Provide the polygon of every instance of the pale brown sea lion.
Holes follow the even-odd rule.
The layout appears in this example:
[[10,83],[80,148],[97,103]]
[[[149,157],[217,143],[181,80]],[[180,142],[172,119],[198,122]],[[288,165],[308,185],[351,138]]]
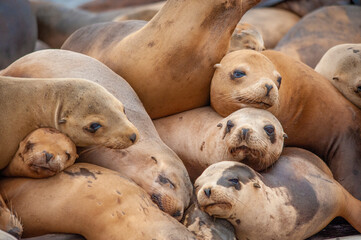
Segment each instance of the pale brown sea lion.
[[247,239],[304,239],[311,236],[321,230],[336,216],[341,216],[361,232],[361,202],[349,194],[338,182],[334,180],[330,171],[320,158],[308,151],[297,148],[286,148],[278,161],[268,170],[260,174],[249,167],[241,163],[225,161],[217,163],[211,166],[197,179],[195,184],[198,202],[201,208],[209,214],[215,217],[224,218],[231,222],[235,229],[238,240]]
[[342,44],[333,47],[327,51],[315,68],[315,71],[326,77],[345,97],[358,107],[361,108],[361,44]]
[[168,0],[155,17],[148,23],[134,21],[105,23],[96,24],[79,29],[67,39],[62,48],[86,54],[99,60],[104,63],[119,75],[125,78],[137,93],[151,118],[155,119],[187,110],[207,105],[209,101],[209,91],[211,79],[214,71],[213,67],[227,53],[231,36],[235,27],[243,14],[249,9],[259,2],[259,0],[217,0],[206,2],[201,0],[187,1]]
[[136,142],[139,135],[138,131],[125,115],[123,104],[118,100],[103,87],[98,84],[92,82],[84,79],[69,78],[57,79],[35,78],[30,81],[28,79],[7,77],[2,76],[0,79],[0,110],[1,114],[0,121],[0,169],[3,169],[13,158],[18,148],[18,144],[31,132],[37,128],[46,127],[54,128],[66,134],[77,146],[82,147],[93,145],[102,145],[116,149],[128,147]]
[[188,206],[193,189],[187,172],[182,162],[176,154],[167,146],[161,140],[151,120],[134,91],[124,79],[120,77],[103,64],[92,58],[85,55],[69,51],[61,50],[43,50],[27,55],[15,62],[2,72],[3,75],[30,77],[75,77],[86,78],[102,85],[124,104],[126,114],[139,131],[140,135],[137,143],[126,149],[118,150],[102,147],[81,149],[79,153],[80,161],[85,161],[118,171],[132,179],[149,193],[161,209],[181,220],[184,209]]
[[1,192],[6,196],[6,200],[11,202],[13,209],[21,219],[24,226],[24,237],[28,237],[51,233],[75,233],[83,236],[88,240],[121,239],[160,239],[167,240],[172,239],[176,240],[196,239],[193,235],[179,222],[163,212],[153,203],[149,195],[132,181],[124,177],[117,172],[91,164],[79,163],[73,165],[55,176],[43,179],[17,178],[2,179],[0,183]]
[[31,10],[29,2],[26,0],[2,0],[0,4],[0,70],[6,67],[11,63],[17,59],[33,51],[35,47],[35,43],[37,38],[37,31],[36,20],[34,15]]
[[31,6],[36,16],[38,27],[38,35],[40,39],[52,48],[60,48],[66,39],[76,30],[84,26],[96,23],[103,22],[112,21],[114,18],[122,16],[130,16],[141,11],[146,9],[159,10],[162,5],[162,3],[151,4],[143,6],[131,7],[100,13],[93,13],[79,9],[73,8],[43,0],[31,0]]
[[146,5],[147,4],[154,3],[162,1],[163,0],[120,0],[122,1],[116,0],[94,0],[86,3],[78,7],[81,9],[87,10],[88,11],[97,12],[113,10],[117,8],[122,8],[132,6]]
[[212,79],[210,92],[211,96],[211,106],[221,115],[225,117],[237,110],[244,107],[253,107],[265,109],[273,106],[277,107],[279,103],[278,94],[278,90],[281,85],[282,78],[271,61],[263,55],[255,51],[247,50],[240,50],[228,54],[221,60],[220,64],[216,64],[216,70]]
[[327,50],[336,45],[347,43],[361,43],[361,32],[360,28],[361,24],[361,6],[347,5],[345,6],[331,6],[321,8],[307,15],[294,26],[290,29],[288,33],[280,40],[275,49],[280,51],[301,61],[313,68],[315,67]]
[[[313,152],[326,162],[330,168],[336,180],[340,182],[352,195],[361,200],[361,152],[361,110],[355,106],[342,96],[340,92],[324,77],[306,65],[280,52],[267,50],[261,53],[271,60],[282,77],[282,82],[279,92],[279,106],[267,109],[274,114],[281,123],[289,138],[285,140],[285,146],[295,146],[303,148]],[[226,105],[227,101],[224,98],[222,104]],[[230,114],[231,111],[225,114]]]
[[78,156],[76,152],[76,146],[66,135],[55,129],[49,128],[39,128],[27,135],[25,139],[20,142],[19,147],[14,157],[5,169],[1,171],[1,175],[8,176],[14,176],[37,178],[43,178],[55,175],[64,169],[72,165]]
[[257,51],[261,51],[265,50],[264,43],[262,36],[258,29],[254,26],[250,24],[246,23],[239,23],[236,27],[232,35],[228,52],[230,52],[243,49],[249,49]]
[[214,163],[225,160],[242,162],[250,166],[256,170],[262,170],[273,164],[279,157],[282,151],[284,134],[282,127],[276,118],[270,113],[264,110],[253,108],[244,108],[237,111],[225,118],[222,117],[209,107],[203,107],[156,120],[154,122],[158,132],[164,142],[177,153],[185,165],[192,181],[193,181],[209,166]]
[[254,8],[247,12],[242,18],[238,25],[245,23],[251,24],[257,28],[260,32],[263,38],[265,47],[268,49],[271,49],[275,47],[280,39],[298,22],[300,18],[296,15],[286,10],[274,8]]

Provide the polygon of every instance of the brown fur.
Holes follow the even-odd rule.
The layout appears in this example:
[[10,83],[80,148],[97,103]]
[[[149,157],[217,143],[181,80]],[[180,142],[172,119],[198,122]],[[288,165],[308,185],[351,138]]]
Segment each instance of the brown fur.
[[39,128],[30,133],[24,140],[20,142],[19,148],[14,157],[6,168],[1,173],[2,175],[15,177],[16,176],[36,178],[43,178],[55,175],[66,168],[72,165],[77,157],[75,144],[65,135],[56,129],[44,128]]
[[[154,121],[156,127],[163,141],[176,152],[183,161],[188,171],[192,181],[193,181],[210,165],[216,162],[228,160],[242,162],[249,165],[257,170],[262,170],[268,167],[276,161],[282,152],[284,135],[282,127],[276,118],[267,111],[253,108],[245,108],[237,111],[225,118],[222,117],[209,107],[205,107],[187,111],[182,113],[159,119]],[[267,135],[264,129],[265,125],[271,125],[275,128],[272,137]],[[248,129],[247,133],[243,133],[243,129]]]
[[61,50],[45,50],[30,54],[20,59],[7,68],[2,74],[14,76],[41,77],[82,77],[98,83],[102,85],[124,104],[126,114],[138,129],[140,133],[139,140],[135,145],[123,150],[116,150],[103,147],[81,149],[79,155],[79,161],[89,162],[95,164],[118,171],[132,179],[150,194],[161,209],[179,219],[181,218],[185,207],[189,204],[190,197],[192,193],[192,186],[185,168],[183,164],[176,154],[165,145],[160,138],[152,122],[134,91],[124,79],[120,77],[103,64],[96,60],[85,55],[69,51]]
[[78,7],[80,8],[89,11],[96,12],[107,11],[112,10],[118,8],[122,8],[132,6],[143,5],[162,1],[160,0],[120,0],[122,1],[116,0],[95,0],[88,2]]
[[[64,133],[79,147],[83,147],[93,145],[102,145],[113,148],[124,148],[128,147],[134,143],[133,137],[139,135],[137,130],[124,114],[124,109],[123,104],[112,95],[104,88],[98,84],[82,79],[69,78],[65,79],[47,79],[37,78],[30,81],[28,79],[5,77],[0,77],[0,95],[2,99],[0,102],[0,110],[2,113],[0,120],[0,169],[3,169],[13,158],[18,148],[18,145],[29,133],[38,128],[45,127],[55,128]],[[93,123],[98,123],[102,126],[95,132],[89,132]]]
[[[322,171],[327,168],[320,158],[306,150],[295,148],[286,148],[279,160],[269,170],[259,174],[247,166],[240,163],[230,162],[220,162],[209,167],[195,182],[197,198],[201,208],[214,217],[224,218],[229,220],[235,228],[238,239],[304,239],[311,236],[321,230],[336,216],[341,216],[361,232],[361,202],[353,197],[336,181],[332,177],[329,170]],[[323,164],[322,168],[317,167]],[[317,166],[313,162],[318,162]]]
[[6,194],[8,200],[12,202],[13,209],[17,212],[24,225],[24,237],[28,237],[57,232],[62,233],[77,233],[89,240],[121,239],[162,239],[189,240],[195,238],[183,225],[168,215],[160,211],[145,191],[127,178],[114,171],[90,164],[79,163],[52,177],[44,179],[12,178],[2,180],[0,184],[2,192]]
[[256,8],[252,9],[245,14],[238,25],[244,23],[248,23],[254,25],[260,32],[263,38],[265,47],[268,49],[274,48],[283,36],[298,22],[300,18],[296,15],[288,11],[282,9],[274,8]]
[[358,107],[361,108],[361,44],[342,44],[331,48],[325,54],[315,68],[315,71],[326,77],[345,97]]
[[[15,236],[17,240],[22,234],[23,231],[23,227],[15,212],[12,209],[12,204],[11,202],[9,203],[10,209],[9,209],[2,196],[0,194],[0,239],[9,240],[14,240],[10,237]],[[8,238],[5,238],[6,234],[2,235],[1,230],[12,235]]]
[[226,53],[233,30],[243,14],[260,0],[217,0],[206,3],[200,0],[186,1],[169,0],[152,20],[139,30],[135,31],[126,30],[135,22],[126,22],[99,24],[88,26],[78,30],[67,39],[62,48],[86,54],[103,62],[118,74],[126,79],[138,94],[151,118],[155,119],[205,105],[209,102],[209,92],[210,82],[214,71],[213,65],[219,62]]
[[314,68],[326,51],[336,45],[346,43],[361,43],[361,33],[360,29],[361,21],[361,7],[349,5],[347,6],[331,6],[321,8],[307,15],[293,27],[289,31],[280,41],[277,45],[275,49],[280,51],[301,61]]
[[[253,107],[265,109],[273,106],[277,107],[279,103],[278,94],[278,90],[281,85],[279,81],[281,77],[272,63],[267,57],[255,51],[247,50],[239,50],[226,55],[216,67],[217,68],[212,79],[211,86],[211,106],[221,115],[225,117],[238,109],[245,107]],[[235,71],[242,71],[246,75],[236,79],[234,76]]]

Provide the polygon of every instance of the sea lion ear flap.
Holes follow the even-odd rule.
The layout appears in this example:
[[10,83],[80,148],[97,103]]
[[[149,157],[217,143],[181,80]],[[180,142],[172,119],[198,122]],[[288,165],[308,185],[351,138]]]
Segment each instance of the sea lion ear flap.
[[221,65],[222,64],[218,63],[214,65],[214,69],[215,67],[216,69],[221,67]]
[[288,135],[285,133],[283,133],[283,138],[288,139]]

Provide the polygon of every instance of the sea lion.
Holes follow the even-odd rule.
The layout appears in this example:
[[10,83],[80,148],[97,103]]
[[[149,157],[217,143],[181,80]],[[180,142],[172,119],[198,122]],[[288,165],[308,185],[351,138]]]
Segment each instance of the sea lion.
[[284,133],[282,127],[276,118],[270,113],[264,110],[252,108],[243,108],[224,118],[219,115],[211,107],[202,107],[153,121],[157,130],[162,139],[169,147],[175,151],[182,160],[186,167],[193,182],[207,167],[216,162],[226,160],[243,162],[256,170],[262,170],[273,164],[279,157],[282,151],[284,138]]
[[181,223],[161,211],[152,201],[149,195],[132,181],[117,172],[91,164],[77,163],[56,175],[45,179],[15,178],[1,179],[0,188],[6,197],[7,201],[12,203],[12,207],[21,219],[24,227],[24,237],[28,237],[51,233],[74,233],[82,235],[88,240],[119,239],[180,239],[196,239]]
[[261,51],[265,50],[264,43],[263,39],[261,34],[256,27],[250,24],[244,23],[239,23],[236,27],[232,35],[228,52],[230,52],[243,49],[249,49],[257,51]]
[[0,70],[6,67],[11,63],[17,59],[33,51],[35,47],[35,43],[37,38],[37,29],[35,16],[33,14],[29,2],[26,0],[2,0],[0,8]]
[[130,7],[101,13],[93,13],[75,8],[71,8],[64,5],[42,0],[31,0],[31,6],[36,16],[38,27],[38,35],[40,39],[52,48],[60,48],[66,39],[76,30],[84,26],[96,23],[103,22],[112,21],[114,18],[122,16],[129,16],[146,9],[159,10],[162,5],[162,3],[151,4],[143,6]]
[[137,143],[126,149],[120,150],[116,150],[104,147],[90,148],[80,149],[78,161],[85,161],[118,171],[124,175],[130,178],[148,192],[161,209],[180,220],[182,217],[184,209],[188,206],[193,188],[187,172],[182,162],[179,158],[160,138],[150,118],[136,94],[127,82],[103,64],[95,59],[82,54],[64,50],[43,50],[25,56],[12,64],[1,73],[4,75],[23,77],[70,77],[85,78],[98,83],[103,86],[124,104],[125,110],[130,121],[136,126],[140,133]]
[[273,106],[277,107],[279,103],[278,94],[282,78],[271,61],[263,55],[255,51],[247,50],[240,50],[228,54],[221,60],[220,64],[216,64],[216,70],[212,79],[210,92],[211,96],[211,106],[221,115],[225,117],[236,110],[245,107],[253,107],[265,109]]
[[314,68],[326,51],[332,47],[340,44],[349,43],[361,43],[361,33],[360,29],[361,21],[361,6],[349,5],[343,6],[330,6],[321,8],[309,14],[303,18],[289,30],[287,34],[280,40],[275,49],[295,58],[305,63],[312,68]]
[[201,210],[200,209],[195,196],[194,196],[192,200],[192,204],[190,206],[186,211],[184,215],[184,219],[182,221],[185,226],[193,233],[197,236],[197,239],[206,240],[236,240],[235,232],[233,227],[227,220],[214,218],[210,216],[206,213]]
[[155,119],[187,110],[207,105],[209,101],[209,91],[211,79],[214,71],[213,67],[227,53],[232,33],[241,17],[245,12],[259,2],[259,0],[217,0],[206,2],[200,0],[186,1],[168,0],[159,12],[148,23],[136,21],[116,22],[95,24],[81,28],[74,33],[67,39],[62,48],[82,53],[98,59],[129,82],[141,100],[151,118]]
[[311,236],[321,230],[336,216],[341,216],[361,232],[361,202],[352,196],[336,181],[332,178],[332,174],[320,158],[308,151],[296,148],[286,148],[278,161],[266,171],[259,174],[249,167],[241,163],[228,161],[216,163],[205,170],[195,183],[197,199],[202,210],[215,217],[224,218],[231,222],[235,229],[238,240],[247,239],[304,239]]
[[[136,142],[139,135],[138,131],[125,115],[123,104],[104,88],[98,84],[82,79],[71,78],[61,79],[47,79],[37,78],[30,81],[23,78],[14,78],[1,76],[0,79],[0,110],[2,114],[0,120],[0,170],[7,166],[14,156],[18,148],[18,144],[31,132],[37,128],[46,127],[54,128],[66,134],[77,146],[82,147],[93,145],[103,145],[112,148],[126,148]],[[31,148],[31,145],[24,148]]]
[[30,133],[25,139],[20,142],[19,147],[14,157],[5,169],[1,171],[1,175],[8,176],[16,176],[36,178],[43,178],[55,175],[64,169],[72,165],[78,156],[76,152],[76,146],[66,135],[55,129],[49,128],[39,128]]
[[[341,94],[327,79],[304,64],[280,52],[269,50],[260,52],[271,60],[282,77],[282,82],[279,92],[279,105],[266,109],[274,114],[276,118],[280,121],[289,138],[285,140],[285,146],[297,146],[308,150],[316,154],[328,164],[336,180],[340,182],[352,195],[361,200],[361,185],[359,184],[361,180],[361,110],[344,98]],[[218,103],[221,109],[222,104],[227,105],[227,99],[223,99]],[[227,116],[233,111],[223,113]]]
[[268,49],[271,49],[275,47],[280,39],[298,22],[300,18],[296,15],[286,10],[275,8],[254,8],[248,11],[247,11],[241,19],[238,25],[245,23],[251,24],[257,28],[260,32],[263,38],[265,47]]
[[327,51],[315,68],[315,71],[326,77],[345,97],[358,107],[361,108],[361,44],[342,44],[333,47]]
[[[13,240],[12,236],[16,237],[16,239],[19,239],[22,234],[23,230],[23,227],[19,220],[14,212],[9,209],[4,200],[2,196],[0,194],[0,239],[5,240]],[[12,206],[10,203],[10,207],[12,208]],[[8,234],[12,234],[9,237]]]
[[116,0],[94,0],[85,3],[78,8],[93,12],[109,11],[118,8],[122,8],[132,6],[136,6],[149,4],[159,2],[163,0],[124,0],[120,1]]

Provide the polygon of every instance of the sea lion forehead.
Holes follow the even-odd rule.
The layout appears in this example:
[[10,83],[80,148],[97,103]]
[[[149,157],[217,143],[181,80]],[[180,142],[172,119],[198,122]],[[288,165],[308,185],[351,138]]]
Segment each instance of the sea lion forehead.
[[[219,185],[225,187],[234,187],[234,184],[230,184],[230,180],[236,180],[243,184],[247,184],[248,183],[252,180],[256,178],[256,174],[255,173],[251,168],[244,164],[235,162],[235,164],[226,168],[223,170],[221,175],[217,181],[217,185]],[[240,187],[235,189],[240,190]]]

